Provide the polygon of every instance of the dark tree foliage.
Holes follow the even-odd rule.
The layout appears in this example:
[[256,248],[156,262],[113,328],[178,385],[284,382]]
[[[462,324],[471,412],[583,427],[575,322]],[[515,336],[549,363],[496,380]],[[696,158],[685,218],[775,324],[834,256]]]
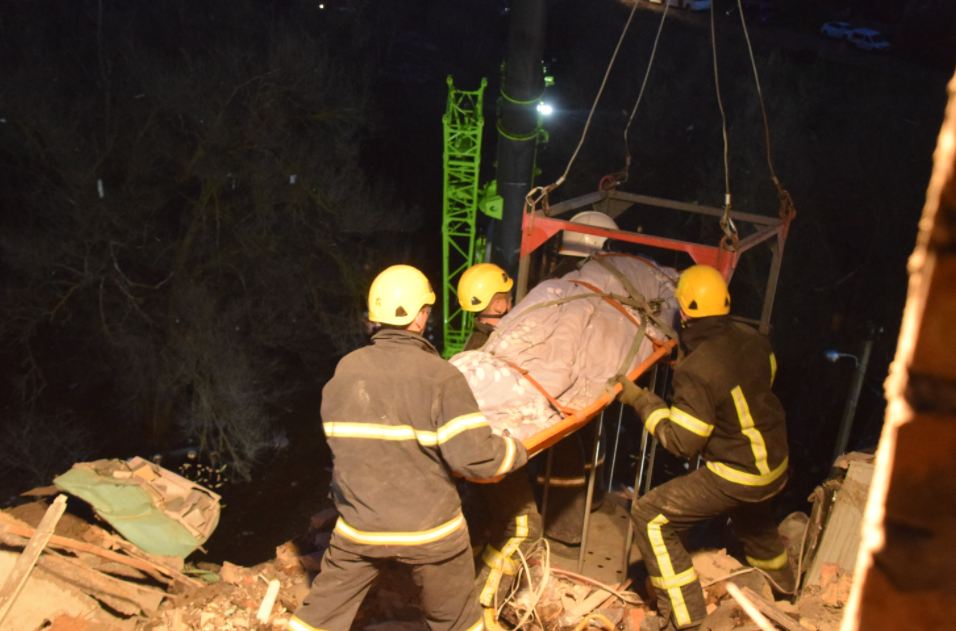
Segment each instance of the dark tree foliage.
[[[309,370],[359,343],[364,290],[376,270],[400,258],[394,234],[414,227],[414,215],[391,204],[389,191],[364,176],[359,152],[372,120],[368,65],[363,61],[368,35],[358,13],[319,11],[315,3],[238,0],[139,2],[80,0],[73,2],[7,3],[0,11],[2,26],[0,104],[0,194],[4,211],[0,224],[0,326],[4,376],[15,393],[6,407],[7,433],[64,427],[55,411],[67,383],[112,414],[112,426],[142,429],[154,438],[188,437],[244,475],[269,441],[274,411],[307,383]],[[9,467],[33,456],[0,459]]]

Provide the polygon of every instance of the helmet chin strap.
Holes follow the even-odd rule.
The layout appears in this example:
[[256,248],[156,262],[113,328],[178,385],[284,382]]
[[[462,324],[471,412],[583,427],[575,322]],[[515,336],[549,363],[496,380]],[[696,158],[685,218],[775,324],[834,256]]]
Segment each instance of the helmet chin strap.
[[477,321],[495,325],[510,311],[510,299],[497,294],[485,310],[476,316]]

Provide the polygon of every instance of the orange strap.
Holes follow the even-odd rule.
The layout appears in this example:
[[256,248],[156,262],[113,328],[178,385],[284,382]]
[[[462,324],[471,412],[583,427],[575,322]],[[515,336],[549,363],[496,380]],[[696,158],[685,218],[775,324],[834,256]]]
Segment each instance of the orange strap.
[[[530,375],[528,371],[510,362],[504,362],[519,373],[530,383],[566,418],[571,415],[577,413],[577,410],[563,406],[534,379]],[[632,314],[627,311],[621,303],[607,296],[600,297],[624,315],[637,327],[641,328],[641,322],[635,319]],[[583,286],[597,294],[603,294],[604,292],[596,287],[584,281],[578,281],[572,280],[568,282]],[[660,348],[662,344],[649,335],[645,334],[652,342],[656,348]]]
[[[639,327],[641,326],[641,322],[637,321],[624,307],[621,303],[607,296],[601,296],[603,300],[612,305],[616,309],[626,316],[632,323]],[[588,283],[583,281],[570,280],[569,282],[583,286],[598,294],[603,294],[603,291]]]
[[578,411],[572,408],[568,408],[562,405],[543,388],[536,380],[532,378],[527,370],[509,362],[505,361],[506,363],[520,374],[534,386],[540,393],[544,395],[551,404],[562,414],[564,419]]

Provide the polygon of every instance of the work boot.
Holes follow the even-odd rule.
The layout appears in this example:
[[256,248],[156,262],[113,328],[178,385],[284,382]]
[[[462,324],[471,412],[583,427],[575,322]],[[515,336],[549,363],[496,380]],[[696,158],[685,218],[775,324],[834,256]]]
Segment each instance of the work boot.
[[643,619],[640,624],[640,631],[661,631],[661,626],[660,624],[661,620],[659,616],[652,612],[649,612]]
[[775,599],[791,599],[794,595],[796,584],[796,573],[789,563],[782,568],[774,570],[762,570],[768,579]]
[[661,617],[650,613],[641,621],[640,631],[698,631],[702,623],[697,623],[689,626],[681,627],[677,627],[672,619],[668,618],[665,625],[665,620]]
[[475,586],[479,596],[479,602],[485,607],[495,607],[501,604],[509,595],[514,579],[514,574],[502,573],[496,585],[489,585],[492,568],[483,562],[475,578]]

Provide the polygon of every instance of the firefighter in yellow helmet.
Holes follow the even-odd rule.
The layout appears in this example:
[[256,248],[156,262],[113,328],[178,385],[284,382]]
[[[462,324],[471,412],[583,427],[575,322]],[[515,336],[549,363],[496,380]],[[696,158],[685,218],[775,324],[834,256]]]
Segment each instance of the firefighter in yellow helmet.
[[[510,590],[511,580],[504,577],[513,577],[517,550],[527,551],[541,536],[541,518],[526,469],[522,468],[507,476],[497,484],[469,484],[469,493],[475,496],[489,531],[485,548],[477,563],[476,583],[481,604],[487,607],[501,601]],[[511,310],[513,281],[501,267],[490,263],[483,263],[471,267],[464,272],[458,284],[458,296],[462,309],[476,314],[474,328],[463,350],[478,350],[484,346],[502,318]]]
[[520,441],[492,434],[462,373],[441,358],[433,346],[421,335],[436,297],[426,277],[414,267],[398,265],[387,268],[373,281],[369,294],[369,319],[383,324],[370,345],[348,354],[338,364],[334,375],[322,391],[321,420],[334,460],[332,491],[339,517],[319,573],[310,592],[287,625],[295,631],[347,631],[374,578],[389,560],[408,565],[421,591],[422,613],[430,631],[474,631],[483,626],[475,588],[468,532],[452,472],[475,480],[503,476],[527,463],[527,452]]
[[482,263],[471,267],[462,274],[458,284],[458,299],[464,311],[475,313],[474,328],[465,345],[464,350],[477,350],[483,347],[497,326],[501,318],[509,312],[512,306],[511,290],[514,282],[501,267],[490,263]]
[[778,593],[790,593],[796,580],[771,512],[770,501],[787,484],[788,450],[784,410],[771,389],[777,364],[768,339],[751,327],[730,320],[730,297],[725,280],[715,268],[697,264],[681,273],[676,292],[685,326],[681,338],[684,354],[674,368],[672,405],[625,379],[620,400],[634,407],[647,429],[667,450],[689,460],[699,454],[707,465],[658,487],[638,500],[632,511],[642,555],[657,593],[662,629],[696,629],[707,614],[703,593],[689,556],[679,537],[693,525],[715,515],[728,514],[750,565],[767,574]]

